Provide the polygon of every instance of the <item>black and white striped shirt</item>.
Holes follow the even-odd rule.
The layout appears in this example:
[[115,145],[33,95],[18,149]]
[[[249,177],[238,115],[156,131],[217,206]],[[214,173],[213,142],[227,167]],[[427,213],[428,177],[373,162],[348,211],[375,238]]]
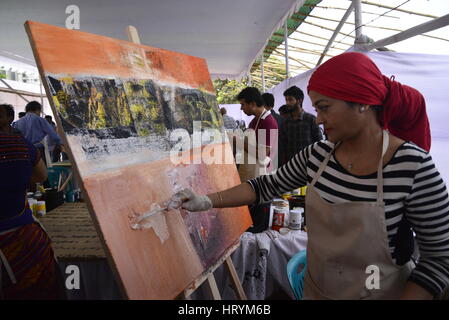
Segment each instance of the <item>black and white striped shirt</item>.
[[[383,168],[383,184],[386,222],[390,251],[395,262],[400,265],[410,260],[412,250],[410,244],[413,240],[410,226],[415,233],[420,253],[419,262],[409,278],[435,295],[439,295],[449,284],[449,202],[446,186],[434,164],[430,155],[413,143],[405,142],[397,150],[392,158]],[[248,182],[255,191],[259,203],[267,202],[284,193],[305,185],[311,182],[321,163],[334,146],[329,141],[320,141],[307,147],[297,154],[285,165],[281,167],[273,174],[259,177]],[[321,177],[316,182],[315,187],[322,198],[331,203],[340,203],[350,201],[376,201],[377,173],[364,176],[356,176],[345,170],[332,155]]]

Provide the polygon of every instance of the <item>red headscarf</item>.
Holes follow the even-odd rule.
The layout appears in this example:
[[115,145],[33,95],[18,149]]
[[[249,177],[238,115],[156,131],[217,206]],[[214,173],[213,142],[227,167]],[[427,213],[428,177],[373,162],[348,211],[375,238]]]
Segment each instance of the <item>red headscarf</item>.
[[431,144],[430,127],[426,112],[425,100],[421,93],[415,89],[395,81],[383,75],[371,59],[362,53],[348,52],[334,57],[317,68],[312,75],[307,88],[308,92],[312,90],[331,98],[364,104],[383,106],[382,125],[394,135],[404,140],[413,142],[429,152]]

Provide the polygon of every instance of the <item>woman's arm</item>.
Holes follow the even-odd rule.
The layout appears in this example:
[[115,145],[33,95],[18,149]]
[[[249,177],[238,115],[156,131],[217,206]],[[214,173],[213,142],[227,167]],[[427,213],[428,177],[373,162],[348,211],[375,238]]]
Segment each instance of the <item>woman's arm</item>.
[[259,177],[248,181],[237,186],[226,190],[206,195],[198,195],[189,189],[185,189],[172,196],[167,205],[170,208],[177,208],[182,207],[190,211],[206,211],[213,207],[219,208],[228,207],[235,207],[252,204],[257,201],[260,202],[267,202],[283,193],[305,185],[307,181],[306,163],[311,151],[312,144],[299,153],[285,165],[279,169],[276,173]]
[[406,283],[406,285],[404,291],[400,300],[432,300],[433,298],[432,294],[428,291],[413,282],[410,281]]
[[40,183],[44,182],[47,178],[47,170],[45,165],[42,159],[41,158],[33,168],[32,171],[31,180],[30,184]]
[[256,193],[249,184],[245,182],[239,185],[229,189],[208,195],[212,203],[212,207],[217,208],[236,207],[253,204],[256,200]]
[[448,193],[444,182],[434,164],[429,154],[423,154],[421,162],[415,171],[415,175],[412,189],[406,200],[406,218],[410,222],[415,233],[420,255],[419,260],[415,268],[411,274],[403,295],[402,299],[421,299],[430,298],[434,296],[439,296],[449,284],[449,251],[448,247],[449,239],[449,208]]

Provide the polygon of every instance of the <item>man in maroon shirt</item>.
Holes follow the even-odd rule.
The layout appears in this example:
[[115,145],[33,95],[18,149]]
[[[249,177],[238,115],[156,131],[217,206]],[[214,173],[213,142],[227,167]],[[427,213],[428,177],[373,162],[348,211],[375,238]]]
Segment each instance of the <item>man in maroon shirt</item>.
[[[244,139],[244,147],[245,153],[249,154],[248,159],[245,156],[245,163],[239,166],[239,173],[242,181],[259,176],[265,172],[270,162],[270,156],[272,157],[276,154],[277,136],[278,127],[277,122],[270,112],[264,108],[264,102],[258,89],[254,87],[247,87],[240,92],[236,99],[241,103],[241,108],[245,114],[249,116],[253,115],[254,117],[249,125],[249,129],[255,130],[255,142],[256,146],[251,146],[252,142],[251,139]],[[253,227],[248,230],[255,233],[263,231],[268,228],[269,212],[269,204],[250,206],[250,210],[253,221]],[[266,154],[265,159],[259,159],[260,155],[259,148],[265,148]],[[256,159],[256,164],[252,164],[247,160],[251,159],[251,154],[256,151],[258,152],[252,157]]]
[[[265,148],[267,158],[268,157],[273,154],[272,149],[277,141],[277,132],[278,126],[276,121],[269,111],[264,108],[264,102],[258,89],[254,87],[247,87],[240,92],[236,99],[241,103],[241,108],[245,114],[249,116],[253,115],[254,117],[249,125],[249,129],[255,130],[256,150],[259,154],[259,148]],[[246,153],[252,153],[251,147],[254,147],[248,139],[245,139],[243,147]],[[271,135],[275,135],[275,136],[272,142]],[[264,159],[258,159],[260,164]],[[256,153],[255,157],[258,158]],[[241,178],[247,178],[246,176]]]

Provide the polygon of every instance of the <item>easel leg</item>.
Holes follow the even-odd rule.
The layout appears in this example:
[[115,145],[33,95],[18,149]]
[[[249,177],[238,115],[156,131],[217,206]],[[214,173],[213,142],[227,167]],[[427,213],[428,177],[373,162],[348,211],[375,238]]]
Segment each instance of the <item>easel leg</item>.
[[225,264],[227,269],[231,276],[231,281],[233,285],[234,289],[240,300],[247,300],[247,298],[239,279],[231,258],[232,257],[228,256],[225,261]]
[[218,289],[215,279],[214,275],[212,273],[208,275],[207,280],[207,281],[211,295],[212,296],[214,300],[221,300],[221,296]]
[[219,261],[200,277],[190,284],[183,292],[180,296],[181,300],[182,299],[190,300],[193,292],[195,292],[200,285],[207,280],[207,286],[209,290],[210,294],[214,300],[221,300],[221,296],[217,286],[213,272],[221,265],[225,262],[226,269],[231,276],[231,282],[234,288],[235,292],[239,299],[243,300],[247,300],[246,295],[240,282],[236,271],[231,258],[231,254],[238,248],[239,243],[237,243],[227,251],[219,260]]

